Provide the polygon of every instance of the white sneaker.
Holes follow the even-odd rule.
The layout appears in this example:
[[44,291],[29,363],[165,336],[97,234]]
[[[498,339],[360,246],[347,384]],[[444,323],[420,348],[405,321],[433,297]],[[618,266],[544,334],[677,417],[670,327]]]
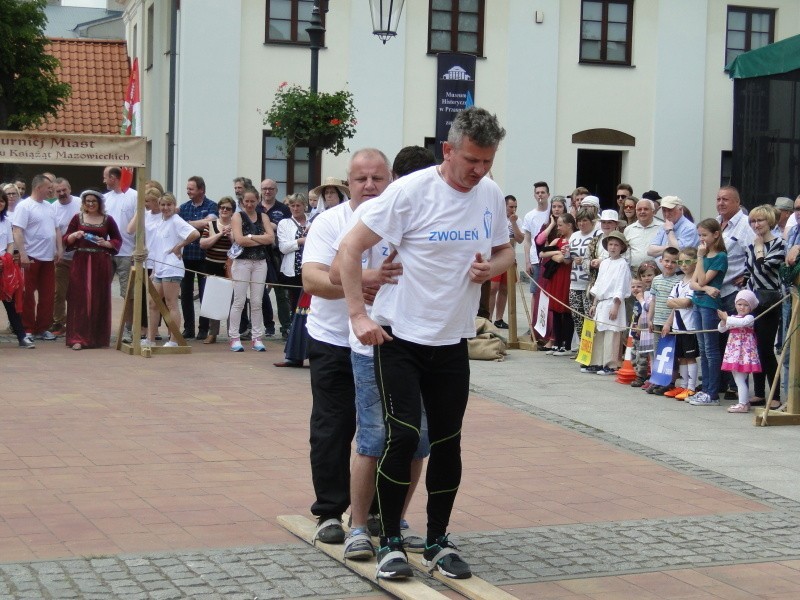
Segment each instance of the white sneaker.
[[140,341],[140,347],[145,348],[149,348],[153,346],[153,344],[149,339],[145,338]]
[[164,346],[162,347],[178,347],[178,343],[173,341],[168,341],[162,345]]
[[719,398],[713,398],[706,393],[702,391],[697,393],[690,399],[689,404],[695,406],[720,406]]
[[125,343],[132,343],[132,334],[130,330],[126,328],[123,332],[122,337],[122,342]]

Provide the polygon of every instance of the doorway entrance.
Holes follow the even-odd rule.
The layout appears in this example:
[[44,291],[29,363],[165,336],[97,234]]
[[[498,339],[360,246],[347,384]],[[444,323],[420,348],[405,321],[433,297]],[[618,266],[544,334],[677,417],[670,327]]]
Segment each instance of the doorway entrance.
[[622,162],[622,151],[578,149],[576,181],[576,186],[586,187],[590,193],[599,197],[602,209],[619,209],[616,200],[616,186],[621,182]]

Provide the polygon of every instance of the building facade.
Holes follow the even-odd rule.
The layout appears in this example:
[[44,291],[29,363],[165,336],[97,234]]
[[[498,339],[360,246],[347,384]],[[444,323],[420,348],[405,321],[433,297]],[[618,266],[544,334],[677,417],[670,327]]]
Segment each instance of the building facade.
[[[384,45],[373,35],[367,2],[332,0],[326,18],[325,48],[320,51],[319,90],[350,89],[358,111],[358,132],[348,147],[377,146],[391,157],[404,145],[431,143],[435,130],[437,51],[461,51],[478,54],[474,102],[496,113],[509,133],[496,158],[493,176],[505,191],[519,197],[521,212],[533,206],[532,182],[547,180],[553,193],[569,194],[578,184],[591,188],[610,207],[614,185],[621,180],[632,184],[637,195],[649,189],[681,196],[696,216],[714,214],[715,189],[730,176],[734,88],[723,67],[738,53],[800,33],[800,4],[795,0],[541,0],[415,0],[406,2],[396,37]],[[305,31],[314,0],[182,0],[179,4],[149,0],[117,0],[123,7],[129,49],[134,49],[141,65],[143,129],[150,142],[151,176],[180,191],[189,175],[204,175],[211,198],[232,193],[232,178],[243,175],[256,181],[268,174],[279,180],[281,195],[292,189],[303,191],[307,168],[303,151],[288,159],[278,154],[262,116],[281,82],[309,85],[310,57]],[[320,176],[345,177],[347,156],[323,155]]]

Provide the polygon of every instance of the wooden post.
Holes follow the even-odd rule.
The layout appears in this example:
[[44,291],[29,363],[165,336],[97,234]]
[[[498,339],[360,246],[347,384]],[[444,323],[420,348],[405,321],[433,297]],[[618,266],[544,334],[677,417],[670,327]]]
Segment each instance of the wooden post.
[[[136,177],[137,200],[135,241],[132,270],[129,279],[129,283],[124,302],[116,349],[132,355],[140,355],[148,358],[153,354],[184,354],[191,353],[191,348],[180,333],[178,325],[173,323],[166,307],[158,296],[152,283],[147,278],[145,263],[142,257],[145,249],[144,229],[145,215],[145,186],[148,179],[147,168],[138,168]],[[142,322],[141,318],[143,303],[147,302],[148,295],[154,299],[174,340],[180,345],[176,347],[166,347],[142,348],[141,342]],[[124,326],[125,313],[132,303],[132,325],[131,330],[132,340],[130,344],[121,341],[121,336]],[[148,294],[143,293],[146,281]]]
[[[799,278],[794,281],[794,286],[791,290],[792,316],[787,332],[789,345],[788,393],[786,412],[771,411],[767,408],[755,410],[755,419],[756,425],[800,425],[800,327],[798,327],[798,311],[800,307],[800,299],[797,294]],[[778,366],[779,370],[783,369],[782,362]]]
[[508,348],[513,349],[519,349],[519,345],[517,329],[516,289],[517,287],[517,266],[515,261],[507,271],[507,304],[509,329]]

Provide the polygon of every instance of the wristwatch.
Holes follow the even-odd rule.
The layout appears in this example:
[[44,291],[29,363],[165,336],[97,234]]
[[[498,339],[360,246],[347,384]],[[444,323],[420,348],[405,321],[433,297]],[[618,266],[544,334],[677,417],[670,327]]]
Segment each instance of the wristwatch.
[[252,239],[253,235],[251,234],[247,234],[247,237],[250,239]]

